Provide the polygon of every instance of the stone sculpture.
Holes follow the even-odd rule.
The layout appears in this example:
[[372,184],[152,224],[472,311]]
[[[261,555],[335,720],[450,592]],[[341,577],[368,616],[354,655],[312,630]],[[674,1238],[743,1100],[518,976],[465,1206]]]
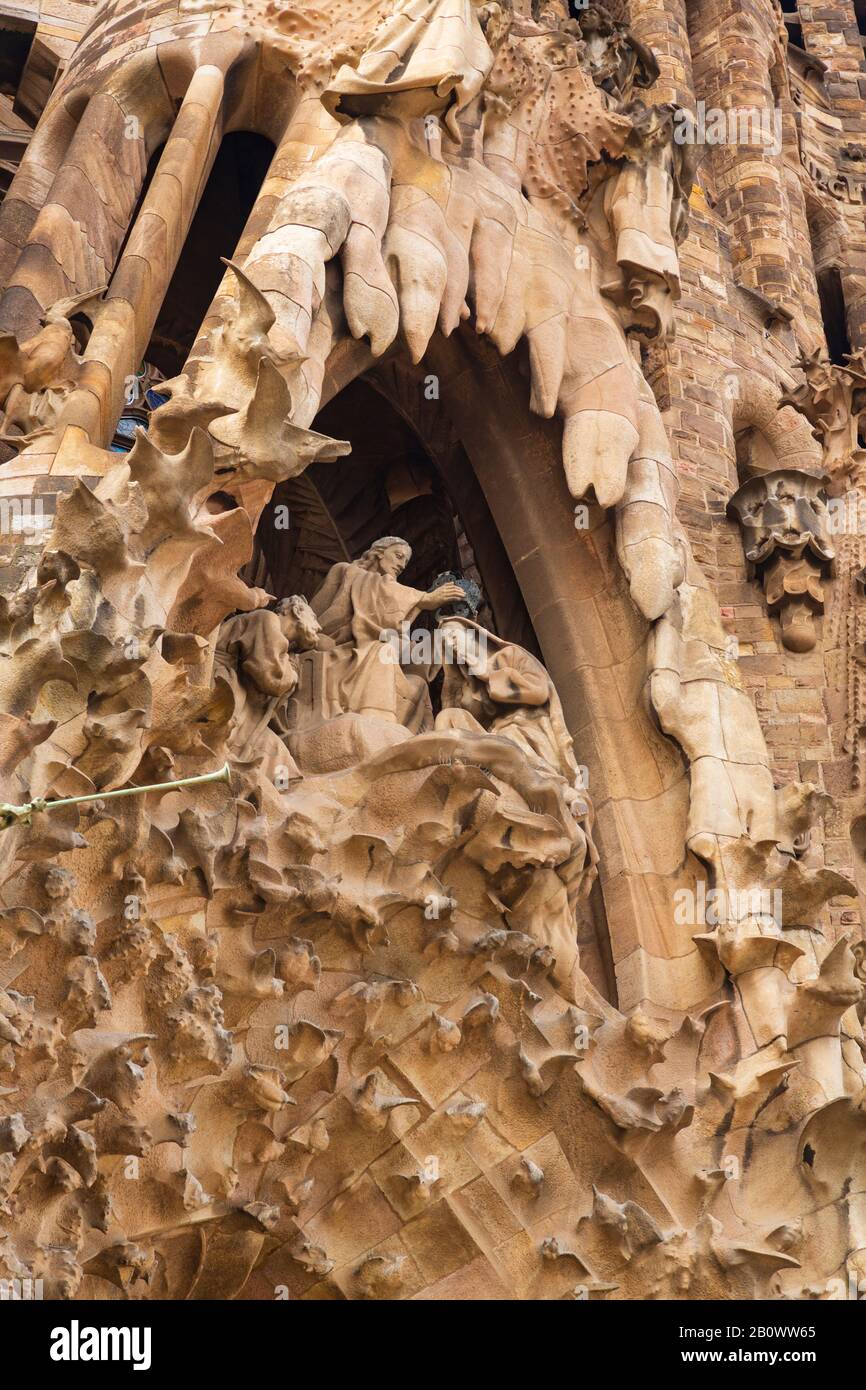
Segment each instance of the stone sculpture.
[[299,646],[309,650],[317,645],[321,630],[312,609],[299,595],[279,602],[273,611],[267,609],[238,614],[223,622],[215,652],[215,670],[229,685],[233,699],[231,731],[227,746],[234,761],[256,760],[260,756],[267,728],[281,700],[294,692],[298,682],[297,668],[289,654]]
[[[756,161],[777,192],[783,177],[768,151],[720,152],[702,188],[693,187],[696,148],[675,137],[707,74],[707,44],[643,6],[571,10],[564,0],[313,0],[302,5],[106,0],[69,56],[0,210],[0,497],[46,502],[45,526],[14,529],[0,599],[0,800],[10,804],[160,784],[142,795],[41,811],[0,831],[0,1277],[41,1279],[49,1299],[474,1299],[831,1298],[863,1278],[864,977],[857,898],[866,888],[859,775],[856,593],[839,617],[819,489],[820,449],[806,424],[774,432],[757,407],[766,397],[820,433],[828,476],[857,489],[858,357],[836,372],[814,349],[821,330],[813,275],[801,336],[785,255],[765,271],[744,209]],[[235,134],[267,136],[274,150],[233,247],[209,245],[214,292],[193,249],[214,232],[196,217]],[[777,56],[778,33],[753,14],[724,38],[755,82],[795,85],[808,139],[814,92]],[[111,450],[126,391],[148,358],[160,389],[128,453]],[[350,392],[375,392],[408,457],[377,460]],[[728,367],[693,298],[740,312],[750,349]],[[754,530],[773,620],[749,579],[726,501]],[[689,215],[701,249],[725,227],[727,288],[688,247]],[[184,338],[170,301],[205,284],[195,338]],[[390,640],[406,624],[431,640],[431,660],[406,662]],[[490,628],[458,614],[478,576],[490,601]],[[423,508],[452,527],[424,554]],[[842,673],[824,686],[816,664],[834,640]],[[229,762],[233,781],[173,787]],[[684,352],[701,379],[689,394],[676,373]],[[855,547],[838,546],[841,572],[855,585]],[[805,756],[811,719],[832,748]],[[777,661],[757,700],[747,677]],[[785,186],[809,176],[785,151]],[[770,245],[784,219],[769,193]],[[799,515],[777,526],[770,501]],[[738,445],[751,466],[737,491]]]
[[506,643],[464,618],[446,618],[440,626],[445,640],[446,669],[441,712],[436,721],[437,728],[478,730],[505,737],[518,744],[529,758],[547,766],[574,786],[579,785],[580,775],[555,687],[540,662],[514,643]]
[[385,641],[420,613],[430,611],[451,600],[463,599],[463,591],[457,584],[447,583],[431,593],[420,592],[396,581],[411,557],[411,549],[398,537],[382,537],[355,562],[333,567],[313,604],[323,632],[333,645],[324,665],[325,702],[334,715],[353,713],[402,725],[414,732],[425,726],[424,698],[412,690],[398,663],[389,659]]
[[779,611],[783,643],[792,651],[810,651],[817,640],[813,615],[824,610],[824,580],[832,571],[833,551],[829,533],[829,520],[822,484],[824,480],[790,470],[759,475],[744,484],[730,500],[729,507],[736,514],[743,529],[747,559],[761,574],[769,609]]

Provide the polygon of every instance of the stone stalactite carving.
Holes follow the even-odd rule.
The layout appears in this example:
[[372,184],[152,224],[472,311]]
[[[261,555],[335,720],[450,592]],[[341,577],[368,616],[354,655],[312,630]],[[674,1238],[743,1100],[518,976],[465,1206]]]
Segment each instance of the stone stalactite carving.
[[[6,432],[39,428],[12,464],[21,480],[39,450],[65,485],[40,559],[0,609],[0,794],[7,804],[160,784],[141,795],[49,810],[0,832],[0,1277],[42,1278],[47,1298],[200,1299],[490,1299],[796,1297],[865,1270],[853,1196],[864,1188],[863,968],[859,944],[824,937],[825,905],[854,892],[845,875],[802,858],[823,803],[811,783],[776,788],[755,708],[727,651],[718,606],[675,512],[678,482],[663,419],[629,339],[661,338],[671,320],[691,168],[672,136],[673,110],[632,100],[654,75],[653,57],[598,8],[572,22],[564,5],[423,0],[315,8],[299,34],[287,9],[262,1],[233,10],[194,0],[166,52],[164,6],[132,6],[135,81],[108,36],[128,6],[108,3],[52,100],[90,95],[75,149],[87,152],[102,87],[157,140],[168,117],[140,75],[162,55],[164,81],[196,138],[202,167],[221,112],[262,52],[285,85],[252,84],[279,136],[277,162],[189,356],[127,455],[110,452],[117,381],[155,308],[147,294],[101,300],[82,362],[63,324],[55,278],[80,266],[95,295],[114,234],[97,200],[64,235],[91,233],[102,254],[45,258],[56,221],[16,259],[0,311],[26,322],[39,295],[44,329],[3,339]],[[532,450],[569,529],[556,563],[585,578],[589,594],[536,592],[532,607],[544,658],[448,609],[466,596],[457,582],[420,590],[403,581],[410,549],[399,536],[365,537],[315,592],[279,600],[239,578],[273,486],[312,467],[352,469],[347,442],[311,430],[322,402],[386,352],[418,364],[429,353],[484,353],[526,361]],[[784,473],[749,485],[784,614],[813,603],[828,560],[811,481]],[[613,1003],[583,969],[577,931],[591,893],[607,892],[612,932],[632,939]],[[144,245],[155,209],[176,252],[195,200],[183,130],[175,130],[182,208],[151,185],[134,246]],[[668,920],[648,919],[630,885],[667,853]],[[610,737],[603,715],[624,700],[623,728],[654,720],[640,767]],[[524,585],[561,516],[552,514],[508,551]],[[407,660],[394,636],[423,616],[435,641],[430,661]],[[624,794],[596,797],[581,772],[592,756]],[[588,622],[604,659],[589,671],[576,645]],[[172,787],[229,761],[232,783]],[[696,879],[712,902],[679,919],[677,893],[694,894]],[[608,530],[577,534],[574,503],[599,514]],[[153,257],[154,285],[171,282],[168,250]],[[608,558],[617,578],[609,591],[588,587]],[[619,640],[629,648],[625,669],[607,657]],[[501,381],[489,428],[510,403]]]
[[754,477],[741,486],[729,501],[729,509],[737,518],[743,531],[746,558],[763,583],[768,610],[779,615],[782,639],[787,649],[801,653],[814,649],[817,637],[814,618],[824,612],[824,582],[832,573],[834,551],[829,532],[829,517],[823,492],[824,480],[790,468]]

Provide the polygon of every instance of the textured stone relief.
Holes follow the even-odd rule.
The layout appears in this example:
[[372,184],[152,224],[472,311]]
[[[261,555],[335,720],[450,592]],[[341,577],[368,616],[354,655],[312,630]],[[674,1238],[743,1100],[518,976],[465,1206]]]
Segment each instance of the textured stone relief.
[[829,501],[827,505],[831,543],[838,552],[836,595],[826,646],[834,653],[832,675],[834,687],[844,694],[842,750],[850,764],[849,784],[852,791],[860,791],[866,775],[866,749],[863,738],[866,721],[866,687],[863,680],[864,640],[866,633],[862,578],[866,556],[862,526],[866,513],[860,421],[866,405],[862,350],[846,355],[846,365],[832,363],[818,350],[800,360],[804,381],[781,401],[792,406],[807,420],[820,447]]
[[823,490],[823,479],[792,470],[759,475],[745,483],[730,500],[729,507],[737,517],[743,530],[746,558],[760,576],[769,611],[779,613],[783,643],[790,651],[811,651],[816,642],[815,616],[824,612],[824,581],[832,572],[834,553],[829,534],[829,520]]
[[[170,28],[146,3],[128,12],[130,32],[103,70],[107,5],[43,118],[49,124],[78,86],[122,115],[159,122],[128,70],[160,53],[185,126],[171,133],[128,242],[113,245],[124,273],[144,275],[139,293],[104,292],[95,270],[110,255],[101,202],[88,226],[106,255],[85,257],[79,296],[56,294],[56,268],[29,242],[14,261],[6,308],[43,325],[0,340],[0,405],[9,449],[0,477],[60,479],[55,518],[37,563],[0,607],[1,795],[5,804],[39,804],[0,832],[0,1276],[41,1279],[49,1298],[273,1299],[800,1298],[864,1275],[859,1203],[864,1131],[862,944],[826,938],[824,909],[856,887],[844,874],[808,859],[811,835],[829,809],[817,784],[791,778],[777,787],[755,707],[676,509],[678,486],[665,421],[639,364],[641,344],[664,340],[679,290],[693,159],[673,138],[674,104],[645,104],[635,94],[657,78],[656,58],[600,7],[429,0],[310,8],[309,28],[293,33],[293,11],[257,6],[181,3]],[[525,446],[556,439],[556,473],[549,481],[569,524],[569,559],[602,542],[572,522],[576,506],[611,526],[616,572],[599,648],[625,634],[631,676],[627,717],[654,732],[642,765],[601,745],[610,777],[624,786],[623,811],[586,784],[601,702],[626,698],[612,676],[599,697],[577,656],[566,607],[540,654],[466,616],[466,585],[449,578],[423,589],[404,582],[412,548],[399,535],[368,536],[329,568],[317,591],[280,597],[245,582],[257,524],[276,486],[321,468],[351,470],[350,443],[313,429],[320,408],[379,357],[422,367],[437,353],[477,350],[523,363],[534,418]],[[282,113],[278,155],[183,368],[159,384],[160,397],[128,453],[109,449],[128,363],[140,362],[254,25],[268,63],[290,73],[293,106]],[[648,816],[642,782],[674,767],[665,966],[611,998],[589,977],[577,940],[620,857],[645,853],[628,817]],[[733,501],[789,647],[813,646],[831,555],[819,478],[788,468],[746,482]],[[652,955],[637,899],[609,909],[610,931]],[[830,464],[854,454],[854,435],[828,422]],[[590,716],[569,726],[558,662]],[[229,763],[231,782],[179,785]],[[55,809],[46,800],[105,793],[105,798]],[[548,539],[528,532],[513,565]],[[166,239],[142,224],[158,209]]]
[[838,493],[844,483],[859,483],[862,464],[862,450],[858,436],[859,421],[866,404],[863,394],[866,382],[862,350],[848,355],[845,367],[830,363],[819,348],[799,363],[805,379],[795,391],[783,397],[781,404],[791,405],[806,417],[822,447],[824,466]]

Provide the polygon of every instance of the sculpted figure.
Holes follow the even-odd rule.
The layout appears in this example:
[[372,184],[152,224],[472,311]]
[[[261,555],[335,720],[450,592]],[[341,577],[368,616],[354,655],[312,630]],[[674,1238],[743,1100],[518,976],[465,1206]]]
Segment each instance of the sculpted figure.
[[352,713],[397,723],[414,733],[430,727],[432,720],[426,684],[420,676],[407,675],[396,661],[386,641],[387,634],[400,630],[401,624],[451,601],[461,601],[465,596],[459,585],[449,582],[428,593],[397,582],[411,557],[411,547],[400,538],[389,536],[378,539],[357,561],[335,564],[311,605],[330,648],[323,662],[323,703],[329,717]]
[[579,28],[585,47],[585,63],[596,85],[618,101],[627,101],[632,97],[633,88],[648,88],[659,75],[658,63],[653,53],[632,34],[626,25],[615,21],[604,6],[598,5],[583,11],[579,17]]
[[464,617],[446,618],[440,626],[445,656],[442,708],[436,719],[436,729],[454,729],[495,734],[516,743],[534,762],[541,762],[561,776],[575,789],[579,784],[579,770],[573,754],[573,740],[569,735],[556,689],[543,664],[517,644],[506,642]]
[[222,676],[231,689],[235,702],[232,732],[227,745],[230,758],[239,763],[257,762],[268,752],[277,753],[276,740],[268,731],[268,725],[279,702],[294,691],[298,682],[298,671],[291,652],[315,647],[319,634],[319,625],[311,608],[302,596],[293,596],[279,602],[274,608],[238,614],[225,621],[221,628],[215,656],[215,675]]
[[[543,664],[519,645],[505,641],[466,618],[455,616],[441,622],[444,674],[441,709],[436,719],[436,731],[450,730],[495,735],[517,745],[530,763],[566,780],[564,799],[574,819],[566,828],[573,847],[570,855],[527,870],[505,863],[496,877],[496,896],[511,930],[523,932],[553,953],[555,977],[573,999],[573,974],[579,962],[575,926],[575,906],[593,884],[597,854],[590,835],[591,813],[581,788],[580,774],[556,689]],[[585,816],[585,828],[577,823]]]

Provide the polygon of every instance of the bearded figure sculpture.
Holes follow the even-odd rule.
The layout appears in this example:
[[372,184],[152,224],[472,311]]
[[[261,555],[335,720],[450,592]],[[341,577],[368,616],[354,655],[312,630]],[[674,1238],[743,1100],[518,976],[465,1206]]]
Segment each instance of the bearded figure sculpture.
[[[322,694],[317,726],[331,726],[339,719],[339,731],[346,732],[346,720],[354,737],[350,761],[358,761],[365,747],[372,751],[407,736],[403,731],[418,732],[433,725],[426,685],[419,677],[407,676],[383,643],[421,612],[434,610],[440,603],[462,599],[463,591],[455,584],[445,584],[432,593],[420,592],[396,581],[411,557],[411,548],[398,537],[381,537],[356,562],[335,564],[312,603],[325,640],[315,683]],[[315,755],[308,732],[298,729],[296,741],[304,746],[307,766]],[[330,757],[339,756],[334,748]]]
[[814,613],[823,611],[824,595],[823,579],[831,572],[834,555],[829,533],[829,517],[822,486],[825,480],[791,472],[781,472],[752,478],[730,499],[729,506],[739,519],[744,535],[747,559],[762,574],[768,606],[780,610],[783,638],[787,648],[797,651],[809,651],[814,647],[817,636],[814,625]]
[[[4,644],[0,943],[0,1277],[41,1279],[49,1298],[339,1299],[798,1298],[863,1271],[863,969],[851,943],[858,879],[808,855],[828,798],[798,767],[781,776],[724,624],[719,581],[676,508],[690,464],[658,402],[679,296],[696,149],[675,139],[680,113],[645,34],[596,4],[573,12],[565,0],[362,0],[354,5],[105,0],[59,78],[0,211],[0,493],[47,503],[46,525],[17,535],[0,605]],[[154,381],[132,442],[116,432],[128,387],[152,364]],[[484,598],[479,622],[451,613],[470,589]],[[184,785],[228,763],[231,780]]]

